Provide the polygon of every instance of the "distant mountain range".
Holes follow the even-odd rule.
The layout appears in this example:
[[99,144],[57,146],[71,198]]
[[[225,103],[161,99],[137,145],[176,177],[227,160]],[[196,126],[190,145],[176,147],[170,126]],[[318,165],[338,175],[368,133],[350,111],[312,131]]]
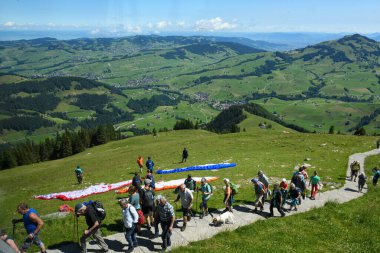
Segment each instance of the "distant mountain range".
[[0,98],[0,135],[8,136],[10,140],[20,137],[19,131],[26,135],[54,132],[64,128],[86,127],[106,123],[116,124],[122,129],[124,125],[134,127],[130,131],[145,128],[171,128],[177,119],[190,118],[195,121],[209,121],[217,112],[230,106],[253,101],[260,104],[274,115],[287,123],[298,125],[308,130],[326,131],[332,125],[343,132],[350,132],[361,126],[368,126],[372,134],[380,128],[379,119],[380,89],[380,43],[362,35],[356,34],[294,50],[269,52],[255,47],[259,44],[268,49],[285,45],[253,41],[240,37],[198,36],[136,36],[117,38],[59,40],[52,38],[0,42],[0,92],[5,95]]
[[[334,40],[350,34],[348,33],[326,33],[304,32],[279,32],[273,33],[237,32],[233,33],[219,32],[215,32],[209,33],[205,32],[201,33],[197,32],[166,32],[161,34],[161,36],[187,36],[213,37],[217,40],[238,42],[236,40],[240,41],[239,43],[251,46],[268,51],[277,51],[289,50],[308,46],[329,40]],[[65,31],[46,30],[42,31],[0,31],[0,41],[19,40],[26,40],[44,37],[49,37],[64,40],[68,40],[82,38],[112,38],[123,37],[110,34],[92,34],[88,31]],[[373,33],[371,34],[365,34],[366,37],[371,38],[380,42],[380,33]]]

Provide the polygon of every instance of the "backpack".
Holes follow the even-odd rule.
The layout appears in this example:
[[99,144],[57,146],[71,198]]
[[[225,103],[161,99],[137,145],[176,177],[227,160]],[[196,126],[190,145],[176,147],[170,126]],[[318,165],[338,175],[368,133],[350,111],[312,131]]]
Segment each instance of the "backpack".
[[94,209],[96,212],[96,214],[100,221],[103,221],[104,220],[106,216],[106,212],[103,206],[102,202],[98,201],[95,201],[91,203],[94,208]]
[[152,190],[144,190],[143,193],[143,204],[141,205],[146,206],[150,207],[153,206],[154,202],[154,196]]
[[238,186],[235,184],[231,182],[230,181],[230,186],[232,191],[232,195],[234,195],[238,194]]

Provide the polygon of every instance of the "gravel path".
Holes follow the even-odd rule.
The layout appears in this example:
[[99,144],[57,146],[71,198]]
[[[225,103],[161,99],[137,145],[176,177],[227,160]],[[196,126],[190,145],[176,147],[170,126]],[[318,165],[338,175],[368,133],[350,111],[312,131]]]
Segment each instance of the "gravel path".
[[[263,214],[259,215],[252,212],[254,208],[251,204],[235,206],[233,212],[235,217],[235,223],[216,227],[211,224],[212,219],[210,215],[202,219],[198,217],[193,218],[187,225],[187,229],[182,233],[179,228],[173,228],[172,243],[172,248],[186,245],[190,242],[209,238],[222,231],[229,230],[233,230],[259,220],[265,219],[269,214],[269,204],[266,202]],[[316,200],[311,200],[307,198],[303,201],[297,212],[296,210],[286,214],[286,216],[308,211],[314,208],[323,207],[327,201],[334,201],[343,203],[359,197],[363,194],[367,192],[367,187],[364,187],[362,194],[357,192],[357,182],[352,182],[348,180],[350,175],[349,165],[355,160],[359,161],[361,165],[364,165],[364,161],[367,156],[380,154],[380,149],[375,149],[370,151],[351,155],[348,160],[346,179],[343,187],[318,194]],[[149,239],[149,234],[147,230],[143,228],[142,235],[138,237],[139,246],[132,251],[138,253],[143,252],[161,251],[161,238]],[[127,248],[127,243],[123,233],[118,233],[105,238],[106,243],[109,245],[109,253],[116,252],[124,252]],[[62,246],[58,249],[48,250],[48,252],[55,253],[69,253],[80,252],[79,245],[74,243]],[[100,249],[94,242],[90,242],[88,246],[88,252],[95,252]],[[280,216],[275,208],[274,216]],[[179,226],[182,226],[182,217],[179,221]],[[365,166],[361,166],[362,171]]]

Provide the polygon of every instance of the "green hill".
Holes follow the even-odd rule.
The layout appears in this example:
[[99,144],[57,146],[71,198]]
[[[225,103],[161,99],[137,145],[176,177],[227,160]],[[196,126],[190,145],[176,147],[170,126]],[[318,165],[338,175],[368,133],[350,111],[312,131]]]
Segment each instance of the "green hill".
[[[337,186],[341,185],[347,164],[347,156],[352,153],[365,151],[370,147],[374,146],[376,139],[372,137],[358,137],[354,136],[303,134],[287,131],[276,131],[278,126],[273,123],[273,130],[252,131],[247,127],[247,132],[220,135],[200,130],[188,130],[159,133],[157,137],[149,136],[136,137],[91,148],[82,153],[63,159],[14,168],[10,170],[0,171],[0,205],[4,207],[0,222],[0,226],[9,227],[11,219],[18,215],[14,212],[16,204],[26,201],[43,215],[54,212],[62,202],[57,200],[46,201],[31,199],[35,195],[80,189],[91,184],[104,183],[113,183],[132,178],[133,174],[138,168],[135,160],[138,155],[151,156],[157,166],[156,169],[167,169],[184,166],[180,163],[182,147],[187,147],[190,155],[186,165],[217,163],[225,161],[237,162],[238,166],[232,169],[213,172],[200,171],[192,174],[196,176],[216,176],[220,178],[229,177],[234,182],[241,185],[240,193],[236,204],[252,199],[251,186],[248,179],[255,175],[259,169],[263,169],[269,176],[277,178],[290,177],[294,166],[308,158],[310,163],[319,171],[324,182],[330,182]],[[44,230],[44,238],[47,244],[51,245],[72,240],[72,216],[64,219],[47,221]],[[120,196],[110,192],[87,198],[102,200],[106,207],[108,214],[103,230],[107,234],[118,232],[122,228],[117,225],[120,218],[119,208],[115,198]],[[210,204],[213,208],[222,208],[222,181],[218,180],[212,184],[217,187],[213,198]],[[77,186],[73,170],[78,164],[85,168],[84,185]],[[178,174],[155,175],[156,181],[175,179],[187,176],[187,172]],[[163,192],[171,201],[174,195],[169,191]],[[65,202],[73,207],[78,201]]]
[[[36,115],[54,123],[45,122],[40,128],[35,127],[30,130],[4,130],[1,136],[2,142],[13,141],[27,137],[39,139],[58,130],[67,123],[72,126],[100,118],[106,119],[105,112],[111,112],[114,124],[130,134],[130,126],[150,129],[171,128],[177,118],[186,118],[207,123],[221,110],[235,104],[250,102],[258,103],[286,123],[298,125],[309,131],[327,132],[331,125],[343,133],[352,133],[361,121],[369,135],[379,132],[375,115],[379,105],[379,65],[380,43],[357,34],[338,40],[325,42],[301,49],[285,52],[264,52],[247,45],[239,44],[239,39],[226,39],[202,37],[162,36],[136,36],[123,38],[60,40],[48,38],[7,42],[0,42],[0,83],[4,84],[47,80],[64,76],[68,78],[81,78],[82,82],[102,82],[96,87],[84,88],[79,92],[73,83],[70,90],[62,90],[44,97],[45,100],[54,101],[49,108],[40,108]],[[24,104],[38,98],[41,94],[29,91],[12,94],[13,98],[2,97],[0,103],[14,108],[14,101],[22,100]],[[81,97],[80,101],[101,101],[103,106],[81,107],[74,101]],[[3,107],[0,113],[0,120],[6,120],[15,116]],[[19,114],[28,114],[36,112],[27,107],[16,106]],[[165,107],[164,115],[154,113],[161,105]]]

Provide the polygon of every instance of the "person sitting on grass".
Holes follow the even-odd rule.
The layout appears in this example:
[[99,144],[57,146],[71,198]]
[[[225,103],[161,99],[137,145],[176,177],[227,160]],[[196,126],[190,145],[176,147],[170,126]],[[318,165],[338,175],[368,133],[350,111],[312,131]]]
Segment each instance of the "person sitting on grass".
[[0,240],[4,241],[4,242],[9,245],[8,246],[16,252],[18,253],[20,252],[16,244],[11,236],[7,235],[4,229],[0,229]]

